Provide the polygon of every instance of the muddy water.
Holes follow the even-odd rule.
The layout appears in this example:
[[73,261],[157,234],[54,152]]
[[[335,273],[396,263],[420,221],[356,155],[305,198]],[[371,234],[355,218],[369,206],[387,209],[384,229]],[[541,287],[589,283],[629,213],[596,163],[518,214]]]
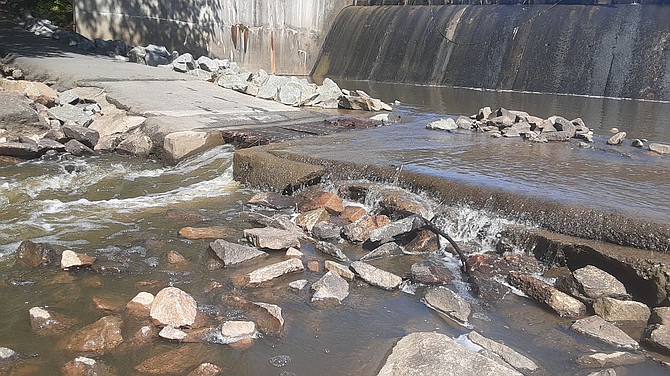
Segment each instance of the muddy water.
[[[388,293],[359,282],[352,283],[350,295],[339,308],[310,305],[310,291],[291,291],[286,283],[303,278],[313,283],[324,273],[307,271],[288,276],[261,288],[238,288],[229,283],[230,278],[266,263],[283,259],[283,254],[272,254],[269,259],[236,268],[218,268],[207,250],[208,240],[188,241],[176,234],[184,226],[222,225],[231,228],[227,241],[241,241],[242,229],[252,227],[236,216],[253,192],[237,185],[231,178],[232,150],[219,148],[173,167],[109,156],[69,161],[41,161],[0,168],[0,345],[34,356],[17,367],[25,374],[54,375],[63,364],[81,354],[64,351],[59,342],[63,336],[38,336],[29,328],[28,309],[38,305],[73,319],[73,331],[110,313],[94,307],[93,299],[106,301],[112,307],[121,307],[141,290],[156,293],[167,285],[178,286],[195,297],[202,311],[229,319],[244,318],[244,312],[233,310],[221,303],[221,295],[239,295],[251,300],[277,304],[283,308],[286,325],[281,337],[258,338],[248,349],[217,344],[193,345],[193,367],[205,360],[221,366],[225,375],[375,375],[397,338],[415,331],[437,331],[457,336],[468,332],[423,306],[421,286]],[[535,360],[544,369],[540,374],[572,375],[587,373],[575,364],[574,358],[593,349],[607,351],[614,350],[569,332],[570,321],[557,318],[524,298],[510,295],[498,303],[477,300],[468,295],[468,286],[457,279],[451,287],[461,291],[473,304],[472,324],[482,334],[507,343]],[[99,257],[92,271],[64,272],[54,266],[41,269],[24,269],[13,264],[14,250],[25,239],[54,244]],[[509,223],[466,208],[457,208],[456,216],[444,225],[459,240],[480,251],[491,250],[496,234]],[[97,358],[116,369],[119,375],[136,374],[134,367],[150,356],[180,346],[157,339],[150,345],[137,348],[122,348]],[[628,375],[662,373],[662,368],[653,361],[627,367]],[[165,256],[169,250],[177,250],[190,261],[185,267],[169,266]],[[422,117],[423,107],[402,106],[407,117]],[[126,318],[124,330],[128,336],[143,323]],[[324,260],[308,243],[302,247],[308,259]],[[271,364],[271,358],[286,354],[291,360],[281,368]],[[413,259],[395,263],[395,272],[405,275]],[[451,256],[439,255],[438,259],[449,265],[458,277],[457,264]],[[221,287],[210,292],[212,282],[221,283]]]

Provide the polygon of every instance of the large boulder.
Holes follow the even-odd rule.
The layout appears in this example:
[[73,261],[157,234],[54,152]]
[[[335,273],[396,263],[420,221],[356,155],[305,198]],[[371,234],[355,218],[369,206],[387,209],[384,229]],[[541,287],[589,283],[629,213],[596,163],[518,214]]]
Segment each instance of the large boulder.
[[441,376],[445,375],[458,376],[483,375],[494,376],[521,375],[521,373],[465,348],[446,335],[433,332],[418,332],[407,335],[397,342],[377,376]]
[[172,62],[172,66],[175,71],[184,73],[189,71],[195,69],[196,63],[191,53],[185,53],[180,55]]
[[630,296],[627,292],[625,286],[614,276],[592,265],[588,265],[584,267],[576,270],[572,274],[575,281],[578,292],[589,298],[595,299],[603,297],[622,298],[629,298]]
[[92,129],[82,126],[72,125],[66,124],[68,125],[63,125],[62,129],[65,135],[70,138],[74,139],[80,142],[90,148],[93,149],[98,142],[100,138],[99,133]]
[[50,108],[48,111],[49,116],[54,119],[58,120],[62,123],[74,122],[77,126],[85,127],[91,124],[93,120],[91,116],[82,109],[73,105],[69,104],[62,104],[62,105]]
[[100,355],[106,354],[123,342],[123,338],[121,331],[123,323],[120,317],[116,316],[106,316],[95,322],[82,328],[72,335],[64,340],[63,344],[65,349],[76,352],[93,353]]
[[0,128],[9,129],[15,129],[20,127],[36,125],[39,121],[38,114],[31,100],[27,98],[22,94],[17,92],[4,91],[0,91]]
[[164,139],[163,146],[166,160],[171,163],[176,163],[185,158],[207,149],[224,144],[224,140],[220,132],[190,131],[180,131],[167,134]]
[[498,356],[515,369],[527,372],[533,372],[539,369],[536,363],[532,360],[519,353],[513,349],[501,343],[492,340],[483,336],[475,331],[471,331],[467,336],[469,340],[488,351],[489,351]]
[[34,82],[22,80],[12,80],[0,79],[0,87],[6,90],[17,91],[22,93],[32,101],[48,107],[54,106],[59,97],[58,92],[45,84],[40,82]]
[[385,258],[385,257],[402,255],[403,252],[401,247],[397,244],[393,242],[389,242],[381,245],[360,258],[359,261],[368,261],[381,258]]
[[557,313],[562,317],[579,317],[585,315],[586,311],[586,306],[580,301],[558,290],[545,282],[526,274],[515,272],[510,272],[507,278],[508,282],[513,286],[519,289],[532,298],[541,303],[545,304]]
[[342,91],[336,83],[329,78],[325,78],[322,85],[316,89],[316,96],[305,104],[308,106],[312,106],[330,109],[337,109],[340,98],[342,95]]
[[596,300],[593,305],[594,313],[609,321],[637,321],[647,323],[651,313],[649,307],[642,303],[634,301],[623,301],[608,297],[604,297]]
[[39,243],[35,243],[29,240],[26,240],[21,243],[17,249],[15,254],[16,262],[21,265],[29,267],[47,266],[53,264],[58,260],[58,256],[54,247],[48,244]]
[[197,304],[194,298],[179,288],[173,287],[168,287],[161,290],[155,297],[151,307],[150,314],[151,318],[162,325],[175,327],[186,326],[190,326],[194,324],[197,313]]
[[576,332],[597,339],[601,341],[618,347],[635,350],[639,348],[639,344],[627,334],[617,327],[601,318],[600,316],[595,315],[578,320],[569,328]]

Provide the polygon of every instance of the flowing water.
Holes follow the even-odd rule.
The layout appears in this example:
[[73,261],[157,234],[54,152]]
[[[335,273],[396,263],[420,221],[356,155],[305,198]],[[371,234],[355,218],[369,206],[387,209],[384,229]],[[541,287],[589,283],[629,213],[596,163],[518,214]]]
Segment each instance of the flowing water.
[[[311,375],[319,373],[338,375],[375,375],[397,338],[415,331],[437,331],[457,337],[468,330],[450,323],[421,303],[422,287],[408,286],[401,291],[387,292],[360,282],[351,283],[350,295],[339,307],[323,307],[309,304],[311,292],[289,290],[287,282],[304,278],[314,283],[324,272],[295,273],[261,288],[240,288],[230,284],[230,278],[266,263],[285,259],[281,253],[271,255],[268,259],[235,268],[221,268],[207,250],[209,240],[187,240],[176,234],[181,227],[227,226],[230,230],[229,241],[241,242],[242,229],[252,227],[237,216],[253,193],[232,180],[232,149],[220,147],[172,167],[110,155],[82,159],[33,161],[0,169],[0,345],[34,356],[23,363],[23,374],[52,375],[66,362],[80,355],[63,350],[60,336],[37,336],[31,329],[27,310],[38,305],[74,319],[73,329],[81,327],[109,314],[94,306],[93,301],[107,301],[112,306],[122,306],[140,291],[156,292],[168,285],[180,287],[195,297],[201,310],[227,319],[244,317],[244,312],[229,309],[222,302],[221,295],[236,295],[281,306],[287,323],[280,337],[257,338],[251,346],[242,348],[218,344],[192,345],[194,366],[206,361],[220,365],[226,375]],[[440,114],[470,114],[484,104],[522,109],[542,117],[555,113],[570,117],[582,116],[590,126],[600,130],[615,125],[639,137],[670,142],[669,129],[659,122],[668,105],[643,102],[613,102],[625,107],[611,110],[606,105],[591,107],[581,103],[591,99],[516,94],[461,91],[440,91],[433,88],[371,85],[368,90],[385,98],[401,100],[400,112],[409,119],[433,119]],[[569,332],[570,321],[556,317],[524,298],[512,295],[497,303],[480,301],[468,295],[468,286],[457,279],[452,288],[460,289],[473,305],[472,325],[484,335],[501,340],[536,360],[546,374],[566,375],[587,374],[574,363],[575,357],[592,349],[614,350]],[[14,253],[21,240],[50,243],[98,257],[93,270],[62,272],[55,266],[33,269],[21,268],[13,263]],[[443,225],[460,241],[484,251],[492,248],[497,235],[509,222],[466,208],[453,208],[457,214]],[[116,369],[120,375],[136,374],[134,367],[149,356],[180,346],[156,339],[151,346],[120,349],[96,358]],[[611,111],[633,118],[632,108],[644,108],[649,120],[639,126],[625,125],[625,121],[604,124]],[[404,275],[417,257],[405,256],[379,265]],[[627,367],[629,375],[662,373],[660,365],[651,361]],[[188,259],[187,266],[172,266],[166,262],[166,252],[176,250]],[[426,150],[418,166],[432,166],[439,157]],[[129,336],[144,323],[126,319],[123,332]],[[450,255],[437,257],[458,275],[457,263]],[[303,248],[307,259],[324,260],[308,243]],[[497,178],[507,188],[514,180],[507,181],[503,170]],[[604,194],[608,187],[594,186],[594,195]],[[350,256],[362,256],[361,251],[348,247]],[[587,115],[586,108],[594,108],[599,115]],[[667,169],[659,177],[667,184]],[[476,175],[468,175],[467,179],[484,179]],[[667,190],[658,194],[667,201]],[[484,150],[471,151],[475,156]]]

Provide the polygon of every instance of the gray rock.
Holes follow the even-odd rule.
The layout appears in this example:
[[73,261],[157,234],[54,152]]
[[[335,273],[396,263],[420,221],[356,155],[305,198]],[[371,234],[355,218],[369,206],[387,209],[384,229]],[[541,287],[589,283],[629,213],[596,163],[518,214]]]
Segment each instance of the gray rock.
[[341,239],[340,234],[343,226],[327,221],[316,223],[312,229],[312,235],[318,239],[325,241],[337,241]]
[[29,240],[24,240],[18,247],[15,253],[16,264],[29,267],[49,266],[55,263],[59,260],[59,256],[53,246],[45,243],[35,243]]
[[489,106],[481,108],[475,118],[477,119],[475,120],[481,120],[488,119],[489,115],[490,117],[492,113],[492,110]]
[[61,105],[67,104],[74,105],[78,103],[80,99],[79,95],[77,94],[73,91],[72,90],[68,90],[68,91],[63,92],[59,95],[58,99],[58,103]]
[[36,158],[40,156],[39,148],[36,144],[32,143],[6,142],[2,142],[4,143],[0,143],[0,155],[15,157],[17,158],[30,159]]
[[294,289],[301,290],[307,285],[308,281],[304,279],[300,279],[289,283],[289,287]]
[[652,309],[651,314],[649,320],[649,324],[653,324],[670,325],[670,307],[657,307]]
[[[119,142],[115,149],[119,152],[141,157],[148,157],[153,149],[153,143],[150,137],[145,134],[141,132],[135,132]],[[97,151],[97,144],[96,149]]]
[[285,250],[291,247],[300,248],[300,242],[295,232],[273,228],[267,227],[265,228],[257,228],[244,230],[244,236],[251,244],[259,248],[275,250]]
[[624,141],[628,133],[624,132],[618,132],[607,140],[607,144],[610,145],[621,145]]
[[219,67],[219,64],[214,60],[210,58],[205,56],[202,56],[197,59],[197,65],[199,68],[208,72],[214,72],[218,71]]
[[210,248],[214,251],[218,258],[222,260],[225,266],[233,266],[258,257],[267,257],[267,253],[248,246],[241,245],[229,242],[222,239],[217,239],[209,244]]
[[65,135],[68,137],[78,141],[90,148],[94,148],[98,141],[100,137],[97,131],[92,129],[80,126],[72,125],[64,125],[62,129]]
[[557,142],[568,141],[571,137],[570,133],[565,131],[554,131],[552,132],[544,131],[541,133],[541,137],[542,137],[548,141],[553,142]]
[[294,197],[282,195],[278,193],[270,192],[259,192],[252,197],[247,203],[251,205],[275,209],[295,208],[297,205],[297,201]]
[[246,282],[250,284],[258,284],[263,283],[290,273],[305,270],[302,261],[295,258],[266,266],[256,270],[246,275]]
[[649,307],[642,303],[634,301],[624,301],[606,297],[596,299],[593,306],[595,314],[608,321],[638,321],[647,322],[651,313]]
[[297,106],[301,104],[302,100],[302,92],[299,86],[293,85],[290,83],[286,85],[279,88],[278,95],[278,102],[291,106]]
[[644,142],[642,140],[638,139],[635,139],[631,142],[631,146],[639,148],[643,148],[644,146]]
[[85,145],[78,141],[73,139],[64,144],[66,152],[67,152],[75,156],[79,156],[88,155],[94,154],[94,150]]
[[330,243],[322,241],[320,241],[315,244],[315,249],[320,252],[331,256],[341,261],[346,262],[350,261],[348,257],[336,246]]
[[90,124],[93,120],[91,116],[87,114],[81,109],[75,106],[69,104],[66,104],[54,107],[53,107],[47,111],[50,117],[58,120],[62,123],[66,123],[69,121],[73,121],[78,125],[84,127]]
[[491,117],[487,120],[487,124],[490,126],[494,126],[499,128],[500,129],[511,127],[515,122],[515,116],[510,114],[510,116],[501,116]]
[[579,290],[587,297],[592,298],[608,297],[621,298],[627,298],[631,295],[628,294],[624,285],[612,275],[592,265],[587,266],[573,271],[573,276],[577,282]]
[[189,75],[199,78],[199,79],[208,81],[212,79],[213,75],[212,72],[207,71],[202,69],[197,68],[186,72]]
[[468,117],[463,116],[459,116],[456,121],[456,123],[459,129],[470,130],[474,126],[474,122]]
[[670,326],[668,325],[652,324],[647,327],[644,334],[644,341],[652,345],[653,346],[662,350],[666,353],[670,353]]
[[263,99],[277,100],[279,88],[284,85],[288,82],[288,78],[279,76],[272,75],[268,77],[264,85],[260,87],[258,92],[257,97]]
[[670,145],[657,143],[653,143],[649,144],[649,150],[653,151],[660,154],[664,154],[665,155],[670,154]]
[[400,246],[394,242],[390,242],[381,245],[360,258],[360,261],[367,261],[382,258],[389,256],[394,256],[402,254],[402,250]]
[[558,116],[553,116],[547,119],[553,122],[554,128],[558,131],[562,131],[567,132],[570,138],[574,137],[577,127],[573,123],[562,117]]
[[402,278],[392,273],[383,270],[361,261],[356,261],[351,264],[352,269],[365,281],[370,284],[386,290],[391,290],[397,288],[402,282]]
[[530,372],[536,371],[538,368],[534,361],[524,356],[513,349],[505,345],[485,337],[475,331],[471,331],[467,336],[469,340],[485,349],[490,351],[498,356],[515,369]]
[[441,376],[445,375],[462,376],[470,375],[493,376],[521,375],[521,373],[497,363],[490,359],[465,348],[446,335],[432,332],[416,332],[408,335],[399,340],[377,376]]
[[424,261],[422,262],[416,263],[411,266],[411,278],[414,282],[439,285],[445,284],[453,280],[453,276],[447,267],[441,267],[433,262],[431,261]]
[[214,59],[218,66],[218,69],[229,69],[230,67],[231,62],[227,59],[220,59],[216,58],[218,59]]
[[172,63],[173,68],[175,71],[184,73],[190,70],[195,69],[196,65],[195,61],[193,57],[190,53],[185,53],[178,56]]
[[507,278],[508,282],[513,286],[519,289],[535,300],[548,306],[562,317],[578,317],[583,316],[586,312],[586,306],[580,301],[558,290],[545,282],[526,274],[515,272],[510,272]]
[[612,324],[606,321],[599,316],[595,315],[583,319],[577,320],[570,328],[576,332],[591,337],[595,338],[601,341],[618,347],[635,350],[639,348],[639,344],[624,332]]
[[341,95],[339,102],[339,107],[347,109],[371,111],[375,111],[375,112],[384,110],[387,111],[392,111],[392,108],[390,106],[378,99],[372,98],[368,96],[356,95]]
[[231,89],[240,92],[244,93],[249,85],[249,81],[250,73],[239,73],[237,74],[227,75],[223,75],[219,77],[217,81],[217,85],[227,89]]
[[607,368],[609,369],[604,369],[599,371],[593,372],[588,374],[587,376],[617,376],[617,372],[613,369],[611,368]]
[[381,227],[369,231],[369,240],[372,242],[381,242],[385,243],[391,241],[396,236],[401,235],[416,230],[424,225],[424,221],[420,218],[416,216],[410,216]]
[[153,320],[155,320],[163,325],[175,327],[186,326],[191,326],[195,321],[197,313],[197,303],[191,296],[179,288],[173,287],[167,287],[158,292],[155,297],[151,306],[150,315]]
[[156,67],[157,66],[165,65],[169,65],[172,57],[169,51],[163,46],[159,46],[151,44],[144,49],[145,54],[144,59],[144,63],[147,65]]
[[314,294],[311,300],[312,302],[331,299],[335,299],[340,304],[349,294],[349,285],[339,274],[331,270],[328,272],[320,279],[312,285],[311,289],[314,290]]
[[322,85],[316,89],[316,97],[306,103],[307,106],[322,107],[320,108],[334,109],[338,108],[338,104],[341,96],[342,96],[342,91],[338,85],[335,82],[328,78],[325,78]]
[[424,299],[426,304],[430,307],[444,314],[453,320],[461,324],[467,324],[469,316],[471,312],[470,304],[461,297],[448,288],[441,286],[437,286],[429,289],[426,293]]
[[458,129],[459,127],[454,119],[450,118],[446,118],[448,119],[440,119],[427,124],[426,128],[428,129],[439,130],[443,130],[450,131]]
[[347,266],[340,264],[330,260],[325,260],[325,266],[326,270],[335,272],[343,278],[343,279],[351,281],[354,280],[355,275]]
[[142,64],[147,64],[145,58],[147,54],[147,53],[144,47],[140,46],[136,46],[128,51],[127,55],[129,63],[130,62]]
[[581,366],[587,368],[597,368],[616,367],[620,366],[638,364],[646,361],[646,357],[642,354],[637,354],[626,352],[616,352],[612,353],[595,353],[582,356],[577,359],[577,363]]
[[158,334],[161,338],[165,338],[166,339],[179,341],[183,340],[187,337],[186,333],[180,330],[170,326],[165,326]]
[[4,361],[14,357],[18,357],[18,353],[11,349],[6,347],[0,347],[0,360]]

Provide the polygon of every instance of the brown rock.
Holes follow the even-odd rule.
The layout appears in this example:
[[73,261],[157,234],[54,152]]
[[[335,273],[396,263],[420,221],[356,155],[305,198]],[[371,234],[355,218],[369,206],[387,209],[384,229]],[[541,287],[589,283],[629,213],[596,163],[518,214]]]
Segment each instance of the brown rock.
[[310,271],[315,272],[319,272],[320,270],[320,265],[318,260],[309,260],[307,263],[307,269]]
[[373,230],[391,223],[391,221],[386,215],[374,216],[365,215],[357,220],[357,221],[343,227],[342,233],[343,237],[352,242],[364,242],[369,239],[369,231]]
[[416,263],[411,266],[411,275],[412,280],[419,283],[440,285],[450,282],[453,278],[453,276],[449,270],[445,267],[440,266],[431,261],[423,261],[425,262]]
[[95,359],[80,356],[66,363],[61,369],[61,376],[112,376],[116,374],[110,367]]
[[120,317],[116,316],[106,316],[95,322],[82,328],[71,336],[64,340],[64,348],[71,351],[89,353],[94,353],[98,355],[102,355],[107,353],[123,342],[123,338],[121,334],[121,328],[123,323]]
[[421,230],[413,240],[405,246],[405,253],[410,254],[417,254],[430,253],[435,252],[439,250],[438,236],[434,233],[428,230]]
[[607,297],[597,299],[593,304],[594,313],[608,321],[638,321],[646,323],[650,316],[650,309],[645,304],[634,301],[625,301]]
[[212,239],[223,238],[232,234],[231,229],[223,226],[212,226],[208,227],[197,228],[191,227],[185,227],[179,230],[179,235],[186,238],[191,240],[204,239]]
[[166,256],[167,260],[168,263],[173,265],[178,264],[184,264],[188,262],[188,260],[182,255],[178,252],[173,250],[169,250]]
[[189,211],[183,210],[168,210],[165,214],[167,218],[171,221],[178,222],[192,223],[197,222],[204,222],[207,218],[201,214]]
[[305,212],[297,216],[294,222],[303,229],[308,232],[312,232],[313,227],[318,223],[328,221],[331,216],[325,208],[320,208]]
[[34,307],[29,310],[30,319],[30,323],[33,330],[40,335],[63,329],[67,327],[66,320],[55,314],[41,307]]
[[17,264],[29,267],[47,266],[53,264],[59,258],[52,246],[47,244],[37,243],[27,240],[20,244],[16,251],[16,260]]
[[340,218],[351,223],[355,222],[362,217],[367,214],[365,208],[358,206],[345,206],[342,213],[340,214]]
[[582,316],[586,314],[586,308],[584,304],[578,300],[558,290],[545,282],[525,274],[517,272],[510,272],[507,278],[508,282],[513,286],[519,289],[535,300],[548,306],[562,317],[568,317],[572,318]]
[[151,307],[150,314],[151,318],[163,325],[176,327],[185,326],[190,326],[194,324],[197,313],[197,303],[191,296],[179,288],[173,287],[168,287],[161,290],[155,297]]
[[667,354],[670,353],[670,326],[668,325],[653,324],[648,326],[645,330],[644,341],[656,348],[662,350]]
[[149,316],[151,307],[153,302],[155,298],[153,294],[146,292],[140,292],[130,301],[126,305],[126,311],[130,314],[136,316]]
[[333,214],[337,214],[341,213],[344,209],[343,205],[343,201],[337,194],[329,192],[319,192],[308,196],[305,202],[302,203],[299,208],[301,212],[304,212],[322,208],[326,209],[329,213]]
[[248,321],[226,321],[221,328],[221,334],[223,335],[225,343],[232,343],[247,339],[252,338],[256,332],[255,323]]
[[96,257],[89,256],[84,254],[77,253],[70,250],[66,250],[62,252],[61,264],[61,268],[65,270],[72,268],[79,268],[88,267],[92,265],[95,261]]
[[380,206],[389,211],[394,212],[407,212],[420,215],[424,218],[429,219],[433,217],[433,211],[429,203],[418,195],[403,189],[386,187],[381,189],[379,193],[383,196],[380,202]]
[[202,363],[194,370],[187,375],[190,376],[214,376],[219,375],[223,370],[219,367],[211,363]]
[[95,309],[101,310],[106,312],[110,312],[117,313],[122,311],[125,305],[125,301],[121,297],[117,296],[92,296],[91,299],[92,304]]
[[141,373],[154,375],[177,374],[186,374],[187,371],[196,367],[202,362],[201,355],[206,348],[206,345],[183,345],[177,348],[147,359],[135,367],[135,370]]
[[649,319],[649,324],[653,324],[670,325],[670,307],[657,307],[652,309],[650,318]]

